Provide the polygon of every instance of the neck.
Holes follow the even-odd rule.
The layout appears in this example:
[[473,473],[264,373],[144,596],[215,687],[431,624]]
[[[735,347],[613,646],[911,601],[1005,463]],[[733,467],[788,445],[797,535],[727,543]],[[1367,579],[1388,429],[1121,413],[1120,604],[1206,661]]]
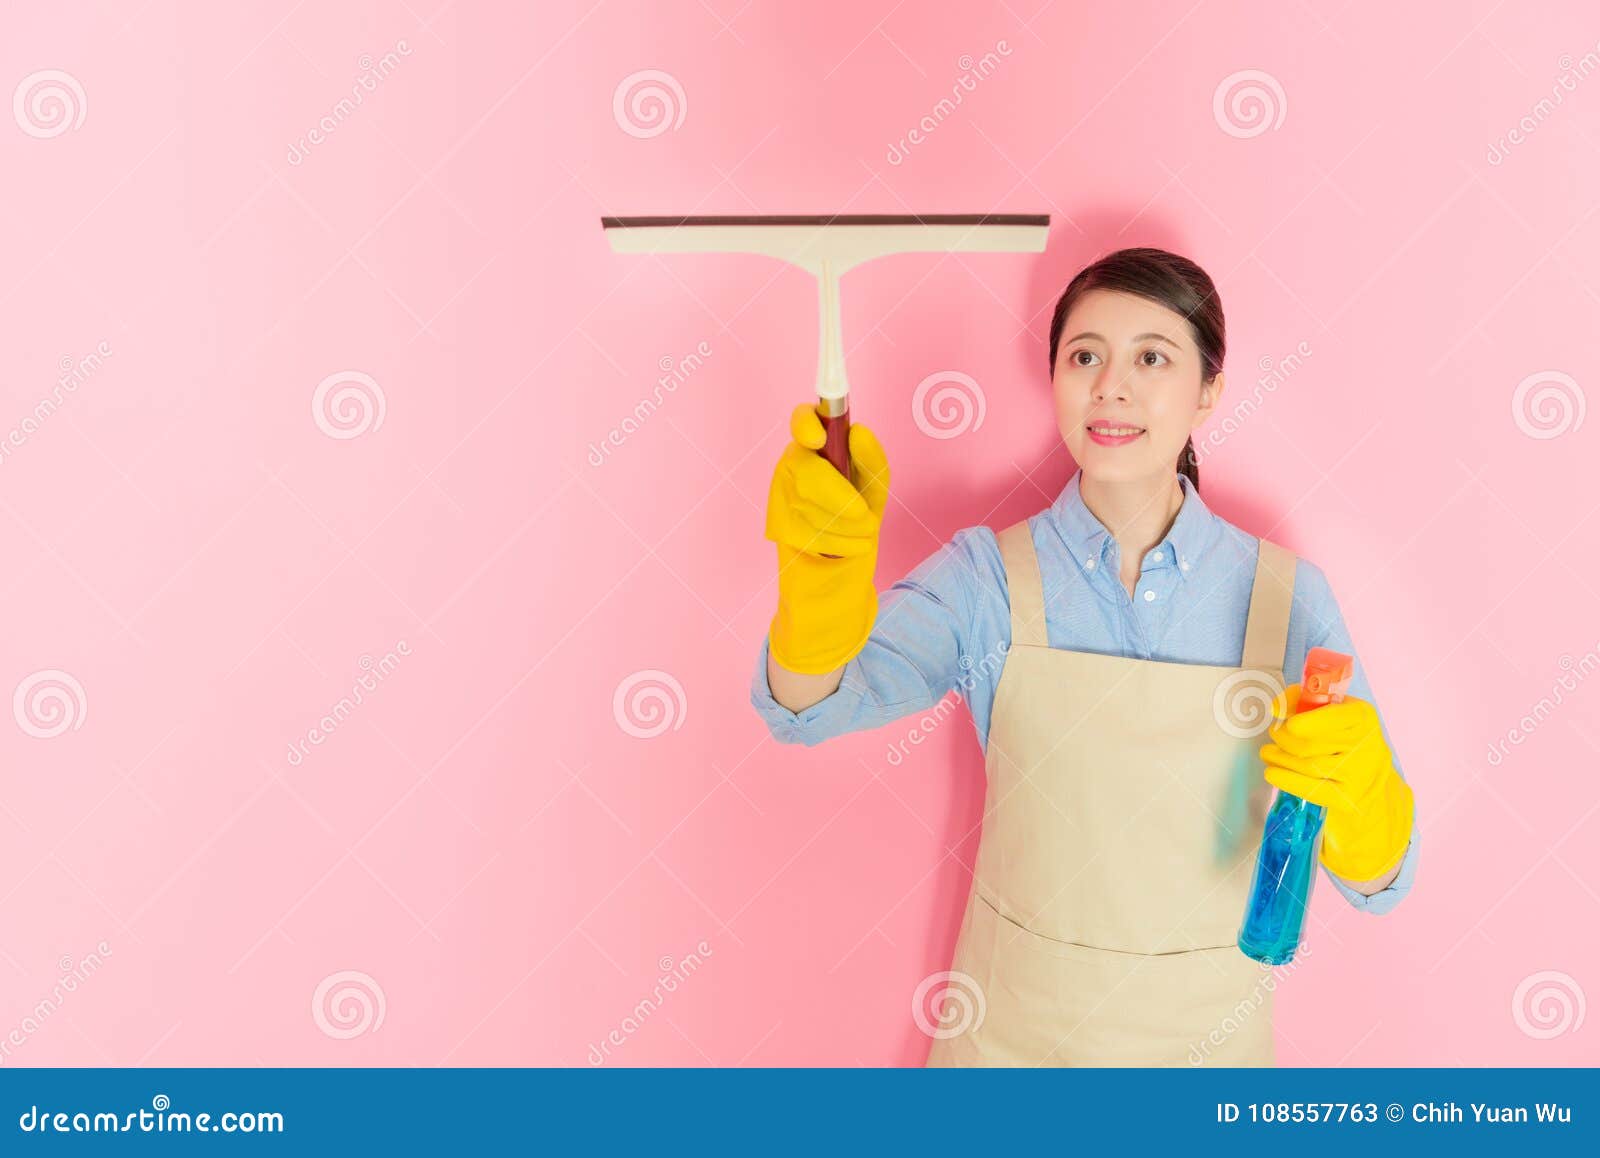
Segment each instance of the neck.
[[1117,543],[1122,567],[1137,572],[1146,552],[1160,542],[1169,531],[1184,500],[1184,492],[1176,473],[1141,479],[1109,482],[1083,475],[1080,470],[1079,489],[1084,505],[1109,531]]

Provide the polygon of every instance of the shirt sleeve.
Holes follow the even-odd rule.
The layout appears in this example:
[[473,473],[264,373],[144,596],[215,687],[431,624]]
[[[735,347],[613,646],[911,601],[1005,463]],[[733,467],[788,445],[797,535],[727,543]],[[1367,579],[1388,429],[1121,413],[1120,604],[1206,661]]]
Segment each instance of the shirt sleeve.
[[1394,881],[1386,888],[1367,897],[1351,887],[1324,866],[1323,870],[1338,891],[1357,909],[1378,915],[1386,913],[1395,907],[1410,891],[1415,875],[1419,838],[1414,819],[1409,843]]
[[986,527],[963,528],[905,577],[880,594],[878,612],[864,649],[845,666],[840,685],[831,695],[796,714],[774,699],[766,675],[771,636],[763,636],[751,687],[750,700],[777,741],[812,746],[844,733],[874,728],[937,704],[956,684],[970,634],[982,534],[993,534]]
[[[1284,677],[1291,683],[1300,680],[1306,655],[1312,647],[1325,647],[1352,656],[1356,662],[1348,693],[1378,706],[1367,671],[1357,652],[1330,584],[1320,568],[1303,558],[1298,560]],[[1370,896],[1363,895],[1322,865],[1322,871],[1352,907],[1376,915],[1388,913],[1410,893],[1417,868],[1419,836],[1415,815],[1409,842],[1396,876],[1389,886]],[[1380,709],[1380,729],[1392,755],[1396,772],[1405,776]]]

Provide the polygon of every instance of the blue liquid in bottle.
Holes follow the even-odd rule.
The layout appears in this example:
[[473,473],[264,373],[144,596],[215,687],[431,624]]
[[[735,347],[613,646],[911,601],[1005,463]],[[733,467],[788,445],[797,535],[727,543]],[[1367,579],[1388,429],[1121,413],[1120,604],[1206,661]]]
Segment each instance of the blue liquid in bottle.
[[1286,964],[1292,960],[1302,936],[1306,910],[1315,881],[1315,847],[1326,809],[1287,792],[1279,791],[1264,824],[1263,838],[1251,885],[1249,901],[1237,942],[1239,949],[1251,958],[1270,965]]

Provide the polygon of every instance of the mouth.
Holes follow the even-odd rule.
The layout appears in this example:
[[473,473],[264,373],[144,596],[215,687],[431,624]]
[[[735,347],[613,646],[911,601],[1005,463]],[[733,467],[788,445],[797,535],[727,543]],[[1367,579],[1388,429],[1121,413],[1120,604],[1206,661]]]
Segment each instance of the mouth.
[[1134,441],[1146,432],[1146,428],[1124,424],[1097,420],[1086,424],[1085,429],[1091,440],[1100,445],[1111,446],[1125,445]]

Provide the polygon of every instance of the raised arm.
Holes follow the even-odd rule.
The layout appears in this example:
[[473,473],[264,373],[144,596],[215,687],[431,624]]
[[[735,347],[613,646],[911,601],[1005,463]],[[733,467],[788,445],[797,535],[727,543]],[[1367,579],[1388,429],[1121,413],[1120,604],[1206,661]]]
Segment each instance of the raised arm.
[[791,439],[776,467],[769,495],[766,534],[778,547],[778,606],[762,649],[751,690],[752,702],[780,741],[813,744],[842,732],[870,728],[936,703],[955,683],[972,604],[970,588],[976,578],[967,552],[974,529],[966,530],[885,593],[881,606],[874,582],[879,530],[888,492],[888,464],[881,445],[867,426],[857,422],[850,427],[852,480],[847,480],[816,452],[823,444],[824,430],[812,407],[802,404],[791,414]]

